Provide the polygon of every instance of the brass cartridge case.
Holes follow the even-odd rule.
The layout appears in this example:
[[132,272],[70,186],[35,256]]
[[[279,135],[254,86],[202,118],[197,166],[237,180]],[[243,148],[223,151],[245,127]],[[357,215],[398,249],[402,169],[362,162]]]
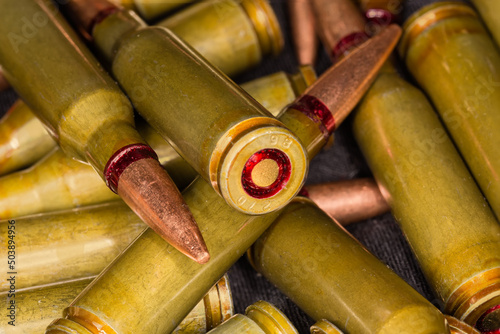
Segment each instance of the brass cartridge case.
[[[147,230],[132,244],[64,312],[64,318],[56,321],[55,326],[63,324],[79,328],[77,333],[83,333],[100,328],[101,334],[110,333],[130,333],[139,328],[143,332],[152,334],[169,332],[174,329],[179,320],[183,318],[209,288],[257,239],[270,225],[279,212],[256,216],[245,215],[229,206],[213,191],[212,186],[202,178],[198,178],[184,191],[183,195],[202,231],[211,253],[211,260],[203,266],[188,260],[169,246],[151,230]],[[328,106],[338,108],[342,115],[355,106],[365,90],[369,87],[378,67],[384,63],[397,36],[397,30],[389,29],[379,35],[380,40],[373,39],[354,51],[319,80],[313,93],[319,92],[322,83],[329,83],[336,87],[343,87],[330,97]],[[302,140],[307,147],[315,148],[325,137],[321,129],[323,123],[310,120],[304,116],[307,127],[300,127],[299,123],[288,110],[280,119],[287,115],[286,120],[300,131]],[[368,57],[369,70],[364,67],[346,77],[340,74],[353,68],[353,64],[357,64],[360,56],[367,51],[372,57]],[[123,302],[117,307],[112,302],[118,294]],[[144,321],[143,314],[156,314]],[[117,290],[116,286],[129,287],[121,291]],[[375,61],[374,53],[382,58]],[[52,330],[52,334],[66,332]],[[312,138],[313,143],[304,141]],[[297,110],[299,116],[303,114]]]
[[485,200],[426,97],[417,89],[400,78],[392,67],[387,66],[385,73],[381,74],[361,103],[353,118],[354,134],[381,190],[418,260],[426,278],[436,294],[444,303],[445,313],[452,315],[474,326],[482,314],[500,303],[500,227]]
[[317,322],[310,328],[311,334],[343,334],[343,332],[341,331],[334,325],[330,322],[326,320],[323,319]]
[[[70,324],[79,329],[75,333],[97,332],[99,328],[101,334],[120,333],[143,333],[158,334],[171,332],[196,304],[208,290],[252,244],[265,230],[277,216],[278,212],[265,215],[252,216],[241,213],[228,206],[223,199],[214,192],[211,185],[201,178],[197,178],[184,192],[184,197],[201,229],[211,254],[211,260],[206,264],[202,265],[190,260],[169,245],[149,228],[142,234],[109,266],[102,273],[64,312],[64,319],[58,319],[46,333],[69,333],[59,326],[63,324]],[[120,298],[120,304],[116,303],[116,298]]]
[[229,76],[233,76],[260,63],[264,55],[270,54],[277,55],[283,48],[283,39],[279,24],[273,10],[265,0],[209,0],[197,3],[178,13],[156,24],[156,25],[168,28],[190,45],[202,55],[213,65]]
[[[11,327],[7,333],[12,334],[24,334],[43,333],[52,320],[60,315],[65,307],[73,301],[95,277],[74,281],[53,285],[28,289],[16,292],[15,299],[17,308],[16,316],[15,327]],[[227,275],[225,275],[205,296],[171,334],[202,334],[217,326],[224,321],[230,318],[234,312],[232,302],[232,298]],[[8,296],[8,292],[0,295],[4,301],[7,308],[13,298]]]
[[495,41],[497,46],[500,46],[500,23],[495,15],[500,12],[500,2],[493,0],[472,0],[472,2],[479,12],[483,20],[486,24]]
[[229,319],[225,322],[209,332],[211,334],[232,334],[236,333],[241,334],[298,334],[298,332],[288,318],[278,309],[273,305],[264,301],[259,301],[249,306],[246,310],[246,315],[237,314]]
[[[93,28],[93,34],[98,49],[102,45],[100,41],[111,35],[115,36],[115,54],[112,64],[112,72],[130,97],[137,110],[179,153],[199,174],[212,184],[215,190],[233,207],[248,214],[263,214],[283,207],[300,189],[307,173],[308,159],[305,151],[297,137],[280,122],[271,117],[265,109],[219,71],[202,58],[189,46],[164,27],[145,27],[131,32],[123,27],[127,22],[140,20],[131,12],[119,11],[108,16]],[[117,31],[128,32],[121,36]]]
[[[67,209],[119,199],[116,195],[107,188],[91,167],[72,159],[58,149],[47,155],[44,159],[28,169],[0,178],[0,217],[13,218],[30,214]],[[291,75],[283,72],[279,72],[265,77],[254,80],[242,85],[244,89],[273,113],[275,117],[314,81],[316,77],[314,71],[311,67],[303,67],[296,73]],[[137,127],[142,136],[157,154],[160,162],[168,172],[179,189],[183,189],[198,176],[195,170],[154,130],[143,121],[139,121]],[[12,120],[18,109],[12,110],[12,117],[8,120],[10,126],[16,129],[27,128],[29,124],[36,124],[40,131],[39,143],[46,141],[54,143],[40,122],[24,104],[23,113],[23,124],[13,124]],[[38,148],[33,140],[24,139],[23,145],[19,147],[23,152],[34,146]]]
[[28,166],[39,160],[48,152],[56,146],[56,142],[51,138],[42,124],[32,113],[28,106],[19,99],[11,108],[0,120],[0,176]]
[[369,38],[365,28],[365,22],[359,10],[352,0],[338,0],[334,1],[326,0],[311,0],[313,9],[317,18],[318,33],[328,53],[334,62],[347,53],[354,47],[359,45]]
[[324,211],[337,221],[343,225],[371,218],[378,215],[388,212],[390,209],[389,205],[381,193],[374,179],[364,178],[362,179],[347,180],[313,185],[308,185],[305,189],[306,195]]
[[[35,215],[15,220],[16,264],[16,288],[20,289],[97,275],[135,239],[146,226],[123,202],[118,202],[80,209],[72,210],[51,214]],[[1,231],[0,238],[2,245],[6,245],[9,238],[8,229],[9,221],[0,221]],[[0,287],[0,292],[9,291],[9,282],[2,281]],[[7,257],[8,248],[3,246],[0,250],[1,255]],[[6,260],[3,266],[5,272],[9,271]]]
[[435,307],[365,249],[337,223],[310,201],[298,196],[293,202],[288,205],[274,223],[258,240],[248,252],[250,260],[254,267],[281,290],[312,318],[317,320],[326,319],[346,333],[449,333],[444,317]]
[[441,2],[423,8],[412,16],[405,24],[405,31],[398,50],[412,74],[431,99],[463,157],[496,215],[500,218],[500,152],[497,144],[500,140],[500,114],[495,111],[500,103],[500,53],[474,10],[463,3],[451,2]]

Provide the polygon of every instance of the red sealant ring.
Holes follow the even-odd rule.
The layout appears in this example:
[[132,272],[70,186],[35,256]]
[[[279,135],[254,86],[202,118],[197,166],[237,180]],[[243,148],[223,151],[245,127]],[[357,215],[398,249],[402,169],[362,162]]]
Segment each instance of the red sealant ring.
[[293,103],[290,107],[303,113],[310,119],[314,122],[319,124],[320,129],[323,133],[326,141],[331,134],[335,129],[335,120],[330,110],[322,101],[317,98],[313,96],[307,95],[303,95],[299,100]]
[[347,52],[360,45],[370,37],[364,32],[355,32],[346,36],[339,41],[332,51],[332,56],[335,61],[342,57]]
[[153,159],[158,160],[157,155],[152,148],[144,144],[132,144],[123,147],[114,153],[112,157],[108,161],[105,168],[104,173],[105,180],[107,185],[113,192],[117,193],[118,183],[120,177],[123,171],[132,163],[142,159]]
[[[246,162],[242,172],[242,177],[241,179],[243,188],[247,194],[254,198],[263,199],[273,196],[282,190],[286,185],[290,178],[292,166],[288,157],[282,150],[274,149],[263,149],[253,154]],[[272,184],[266,187],[262,187],[258,186],[254,183],[251,175],[254,168],[258,163],[267,159],[273,160],[278,164],[279,170],[277,178]]]

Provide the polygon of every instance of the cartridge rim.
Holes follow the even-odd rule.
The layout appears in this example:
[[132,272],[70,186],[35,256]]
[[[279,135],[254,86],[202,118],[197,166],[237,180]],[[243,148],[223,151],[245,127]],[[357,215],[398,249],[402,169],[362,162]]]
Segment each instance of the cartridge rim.
[[266,0],[242,0],[241,4],[251,21],[257,34],[258,38],[263,54],[269,54],[278,55],[282,50],[284,46],[284,38],[277,18],[272,8]]
[[115,330],[110,327],[106,322],[101,319],[96,315],[84,309],[78,307],[72,306],[68,306],[63,312],[64,320],[72,322],[79,325],[87,331],[75,332],[75,334],[100,333],[98,334],[118,334]]
[[[248,214],[260,215],[277,210],[284,206],[298,193],[304,182],[308,167],[308,160],[307,153],[297,137],[276,120],[265,117],[258,117],[242,122],[228,132],[219,142],[210,162],[210,173],[212,184],[220,193],[227,203],[239,211]],[[274,152],[279,152],[278,156],[286,156],[286,162],[276,162],[278,167],[283,163],[291,174],[285,177],[273,187],[279,188],[277,192],[269,196],[256,196],[247,190],[243,181],[245,174],[245,167],[255,154],[263,150],[268,150]]]
[[327,320],[323,319],[317,322],[310,328],[311,334],[343,334],[343,332],[330,322]]
[[467,324],[459,320],[454,317],[448,315],[444,315],[447,321],[450,328],[450,333],[453,334],[480,334],[480,332],[474,328]]
[[53,321],[47,328],[45,332],[47,334],[93,334],[88,330],[82,326],[78,323],[64,318],[60,318]]
[[451,17],[466,16],[477,17],[477,14],[472,7],[463,3],[459,3],[448,1],[431,4],[423,7],[407,19],[403,26],[403,33],[398,47],[398,51],[402,59],[405,59],[410,47],[418,36],[429,27],[440,21]]
[[263,301],[259,301],[247,307],[245,311],[247,317],[248,317],[254,321],[263,329],[265,333],[288,334],[298,334],[298,333],[294,326],[286,316],[277,308],[273,305],[267,302]]

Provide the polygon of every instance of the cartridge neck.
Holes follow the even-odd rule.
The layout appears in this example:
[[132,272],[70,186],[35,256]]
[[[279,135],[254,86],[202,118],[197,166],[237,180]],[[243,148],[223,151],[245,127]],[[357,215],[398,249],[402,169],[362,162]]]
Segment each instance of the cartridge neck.
[[403,34],[400,42],[398,48],[399,53],[402,59],[405,59],[409,48],[420,34],[433,25],[443,20],[453,17],[477,17],[477,13],[469,6],[463,3],[449,2],[439,2],[424,7],[412,15],[405,23],[403,27]]
[[272,9],[266,0],[242,0],[241,4],[251,21],[253,25],[259,41],[261,48],[263,54],[271,54],[276,55],[280,53],[283,48],[284,42],[279,23]]
[[314,68],[310,65],[301,65],[297,73],[290,75],[290,80],[296,96],[299,96],[303,94],[303,92],[317,80],[317,76]]

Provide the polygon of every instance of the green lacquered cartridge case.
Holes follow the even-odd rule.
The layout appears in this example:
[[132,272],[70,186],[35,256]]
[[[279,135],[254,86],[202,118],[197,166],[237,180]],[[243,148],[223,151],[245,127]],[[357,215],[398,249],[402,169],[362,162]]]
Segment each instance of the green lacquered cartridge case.
[[[185,258],[168,245],[151,230],[147,230],[116,259],[64,312],[64,318],[56,321],[53,326],[65,325],[75,328],[76,333],[101,330],[101,334],[110,333],[133,333],[140,332],[156,334],[172,331],[175,327],[203,295],[232,264],[247,250],[278,216],[278,212],[257,216],[245,215],[229,206],[213,191],[212,186],[202,178],[198,178],[183,193],[186,202],[190,207],[211,252],[211,259],[206,265],[199,265]],[[317,87],[313,92],[318,92],[318,85],[328,83],[335,78],[342,87],[336,94],[348,92],[346,96],[337,94],[330,107],[336,106],[344,113],[355,106],[364,89],[368,87],[374,70],[351,73],[347,79],[343,76],[336,76],[340,72],[333,69],[316,82]],[[352,64],[356,64],[360,55],[367,50],[381,55],[385,53],[385,58],[377,61],[384,63],[390,50],[389,45],[395,45],[394,38],[381,32],[379,41],[374,39],[375,47],[369,41],[338,64],[337,69],[352,69]],[[302,131],[304,140],[312,138],[315,145],[305,141],[306,147],[315,147],[323,138],[322,123],[309,120],[308,127]],[[112,301],[119,295],[123,303],[117,306]],[[53,333],[70,333],[62,329],[50,329]],[[300,130],[299,122],[293,122],[294,118],[290,115],[288,119]],[[144,321],[143,314],[155,314]],[[117,286],[129,287],[118,292]],[[389,43],[382,47],[380,41]],[[376,68],[377,62],[369,64]]]
[[497,45],[500,45],[500,23],[497,18],[496,14],[500,12],[500,2],[495,0],[472,0],[472,2],[479,12],[483,20],[486,24],[488,28],[496,42]]
[[365,249],[337,223],[310,201],[298,196],[249,250],[249,258],[254,267],[281,290],[312,318],[317,320],[326,319],[347,333],[434,333],[449,333],[444,317],[435,307]]
[[249,306],[246,310],[246,315],[236,314],[225,322],[209,332],[211,334],[232,334],[236,333],[247,334],[298,334],[298,332],[288,318],[278,309],[273,305],[264,301],[259,301]]
[[[67,209],[119,199],[116,195],[107,188],[91,167],[68,157],[61,150],[57,149],[50,153],[35,165],[28,169],[0,178],[0,217],[13,218],[30,214]],[[291,75],[283,72],[279,72],[265,77],[254,80],[242,85],[244,89],[273,113],[275,117],[316,79],[314,71],[311,67],[303,67],[296,73]],[[142,136],[155,151],[160,161],[179,188],[184,189],[197,175],[193,168],[154,130],[143,121],[139,121],[137,127]],[[18,112],[18,108],[11,111],[12,115],[9,119],[9,126],[16,129],[27,128],[29,124],[36,124],[40,131],[41,140],[51,142],[55,144],[38,119],[23,104],[22,124],[13,124],[11,120],[19,118],[13,116]],[[23,152],[36,145],[35,138],[25,139],[20,148]]]
[[115,52],[112,64],[112,72],[130,97],[137,110],[179,153],[199,174],[212,184],[215,190],[220,193],[231,206],[243,212],[251,214],[262,214],[281,208],[299,191],[306,175],[308,164],[307,155],[298,138],[280,122],[273,118],[265,109],[234,83],[200,56],[189,46],[164,27],[144,27],[130,32],[128,22],[140,22],[131,12],[119,11],[111,14],[94,27],[93,36],[98,48],[106,48],[112,43]]
[[111,1],[127,8],[133,9],[138,12],[141,16],[147,20],[152,20],[162,16],[175,9],[179,7],[197,1],[195,0],[113,0]]
[[314,324],[310,329],[311,334],[343,334],[343,332],[341,331],[334,325],[330,322],[326,320],[322,319]]
[[354,134],[382,192],[414,252],[428,281],[438,297],[444,301],[446,312],[474,326],[481,315],[500,303],[500,227],[477,186],[434,111],[423,93],[403,80],[388,66],[385,73],[381,74],[363,100],[354,116],[353,128]]
[[[245,215],[228,206],[224,200],[214,192],[211,185],[200,177],[184,191],[184,197],[201,229],[211,254],[211,260],[206,264],[202,265],[190,260],[169,245],[149,228],[115,260],[64,312],[65,318],[56,321],[46,333],[80,333],[97,332],[99,328],[101,334],[147,333],[152,334],[168,333],[176,327],[208,290],[251,245],[265,230],[277,216],[279,212],[256,216]],[[80,329],[75,332],[69,332],[60,326],[66,325]],[[120,303],[116,303],[116,298],[120,298]]]
[[412,16],[405,24],[405,31],[399,47],[400,53],[414,77],[430,97],[463,157],[496,215],[500,217],[500,152],[497,144],[500,140],[500,113],[496,112],[500,102],[500,53],[474,10],[465,4],[454,2],[441,2],[423,8]]
[[157,24],[171,30],[204,56],[208,61],[229,76],[235,75],[261,62],[263,56],[270,54],[277,54],[283,49],[283,39],[278,22],[272,9],[265,0],[211,0],[197,3]]
[[[60,315],[64,309],[92,281],[93,277],[74,281],[19,291],[13,296],[6,293],[0,294],[0,298],[4,301],[5,308],[9,308],[11,300],[15,300],[16,312],[15,327],[8,327],[7,334],[26,334],[43,333],[52,320]],[[232,298],[227,275],[225,275],[204,297],[172,333],[177,334],[202,334],[215,327],[232,316],[234,312],[232,302]]]
[[43,157],[49,151],[56,146],[56,142],[51,138],[42,124],[32,113],[28,106],[19,99],[11,108],[0,121],[0,175],[6,174],[19,169],[29,166]]
[[[14,226],[14,234],[16,258],[14,266],[16,270],[9,270],[7,261],[2,265],[6,272],[13,271],[17,273],[15,287],[19,289],[97,275],[135,239],[146,226],[126,205],[119,202],[51,214],[35,215],[14,220],[7,220],[0,223],[2,233],[0,237],[1,245],[7,245],[12,234],[7,227]],[[9,282],[1,281],[0,291],[8,291],[10,286]],[[8,247],[1,247],[0,254],[7,259],[8,253]]]

